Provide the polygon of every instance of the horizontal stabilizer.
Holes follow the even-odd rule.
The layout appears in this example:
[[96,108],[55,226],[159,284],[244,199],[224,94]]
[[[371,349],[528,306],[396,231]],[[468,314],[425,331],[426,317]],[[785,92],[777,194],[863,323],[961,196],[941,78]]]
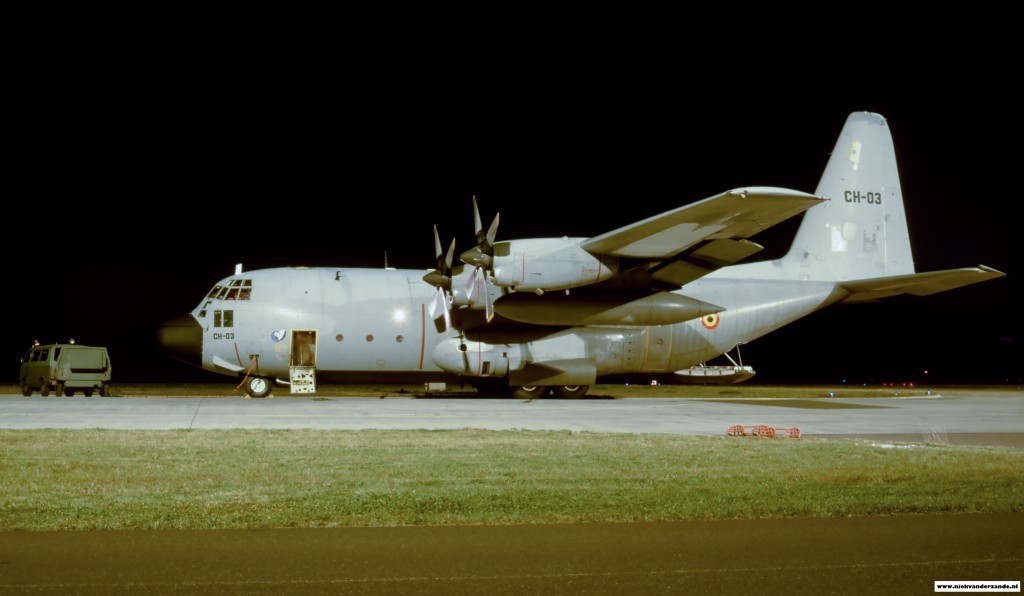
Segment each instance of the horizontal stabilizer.
[[1000,277],[1006,274],[983,265],[974,267],[912,274],[840,283],[840,286],[851,293],[841,301],[847,303],[865,302],[902,294],[908,294],[918,296],[925,296]]

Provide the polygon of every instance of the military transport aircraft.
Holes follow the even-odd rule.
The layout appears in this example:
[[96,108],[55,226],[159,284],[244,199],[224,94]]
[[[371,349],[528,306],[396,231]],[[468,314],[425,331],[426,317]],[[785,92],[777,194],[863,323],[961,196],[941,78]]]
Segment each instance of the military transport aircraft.
[[[552,238],[497,241],[498,217],[485,232],[474,200],[477,244],[455,263],[455,241],[444,252],[435,227],[435,270],[279,268],[237,273],[218,282],[188,315],[166,322],[158,332],[164,353],[201,368],[245,379],[247,393],[266,396],[275,382],[291,385],[293,392],[312,390],[317,379],[336,382],[442,382],[472,384],[483,394],[507,392],[524,398],[552,391],[563,398],[583,395],[598,380],[632,375],[665,376],[698,365],[829,305],[874,300],[899,294],[927,295],[1003,276],[1002,272],[983,266],[923,273],[915,273],[891,133],[883,116],[862,111],[849,116],[814,195],[770,186],[735,189],[590,238]],[[803,212],[803,219],[788,253],[776,260],[736,264],[764,248],[748,238],[771,226]]]

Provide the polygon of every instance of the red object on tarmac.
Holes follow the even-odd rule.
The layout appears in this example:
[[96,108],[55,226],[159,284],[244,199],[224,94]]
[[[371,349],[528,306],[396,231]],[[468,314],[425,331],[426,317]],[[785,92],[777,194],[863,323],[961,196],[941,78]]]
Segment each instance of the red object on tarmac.
[[729,428],[726,434],[729,436],[751,436],[775,438],[778,437],[783,437],[800,438],[800,429],[795,427],[787,428],[772,427],[764,425],[745,426],[741,425],[736,425]]

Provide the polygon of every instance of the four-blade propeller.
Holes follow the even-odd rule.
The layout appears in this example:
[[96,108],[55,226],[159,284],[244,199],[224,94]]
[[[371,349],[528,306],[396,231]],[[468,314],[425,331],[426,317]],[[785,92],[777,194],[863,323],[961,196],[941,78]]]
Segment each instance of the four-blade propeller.
[[436,287],[437,291],[434,298],[427,308],[432,319],[436,317],[438,308],[442,309],[445,322],[445,329],[447,334],[451,329],[450,296],[452,281],[452,265],[454,257],[455,243],[454,237],[447,253],[443,253],[437,228],[435,224],[434,229],[436,264],[436,269],[426,274],[423,278],[425,282]]
[[[494,312],[487,280],[488,273],[493,273],[494,243],[501,213],[497,214],[485,234],[483,228],[476,199],[473,195],[474,222],[477,244],[472,248],[462,253],[460,257],[463,262],[474,267],[466,288],[467,295],[472,302],[477,303],[481,297],[476,292],[482,288],[487,322],[492,320]],[[478,285],[479,280],[484,283]]]

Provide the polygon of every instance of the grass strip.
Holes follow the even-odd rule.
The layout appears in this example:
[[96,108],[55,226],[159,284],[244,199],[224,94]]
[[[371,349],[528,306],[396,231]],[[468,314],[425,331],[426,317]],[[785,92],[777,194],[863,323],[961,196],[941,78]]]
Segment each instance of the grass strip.
[[1024,511],[1024,454],[1021,450],[940,445],[883,445],[845,441],[521,431],[390,431],[244,430],[210,431],[0,430],[0,530],[319,527],[602,522],[960,512]]

